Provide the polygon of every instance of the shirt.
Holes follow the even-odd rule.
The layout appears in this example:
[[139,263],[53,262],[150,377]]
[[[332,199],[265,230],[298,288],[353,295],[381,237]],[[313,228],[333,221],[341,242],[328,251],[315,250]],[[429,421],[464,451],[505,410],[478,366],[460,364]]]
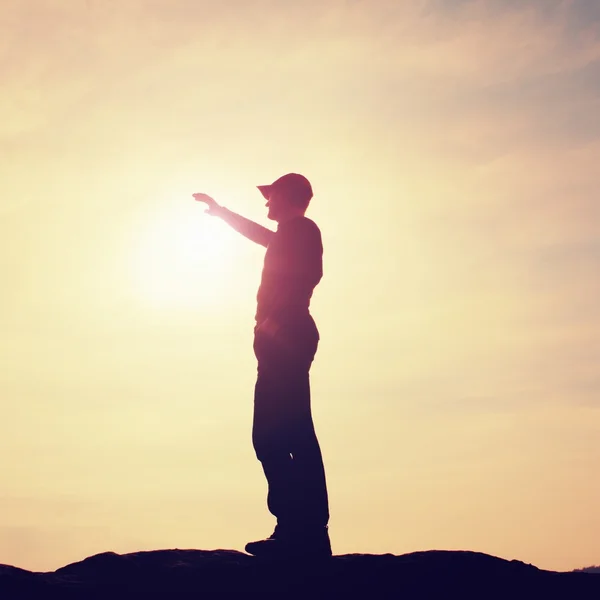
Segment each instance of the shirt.
[[257,295],[257,303],[256,320],[259,324],[268,318],[282,321],[309,314],[310,302],[314,289],[321,279],[323,274],[322,261],[323,250],[321,233],[317,225],[311,220],[305,217],[297,217],[289,221],[279,224],[267,247],[260,286]]

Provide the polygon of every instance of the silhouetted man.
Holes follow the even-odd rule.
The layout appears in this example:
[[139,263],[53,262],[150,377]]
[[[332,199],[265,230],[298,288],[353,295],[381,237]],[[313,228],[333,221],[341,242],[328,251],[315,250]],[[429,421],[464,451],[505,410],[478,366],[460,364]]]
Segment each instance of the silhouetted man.
[[251,240],[266,247],[261,283],[257,295],[256,325],[254,332],[254,351],[258,364],[254,398],[252,440],[257,457],[261,463],[268,483],[267,505],[270,511],[277,519],[275,530],[268,539],[247,543],[245,551],[258,556],[331,557],[328,529],[329,513],[325,474],[319,444],[315,433],[311,411],[309,372],[319,341],[319,332],[309,310],[312,293],[322,276],[322,243],[320,229],[305,214],[313,194],[309,181],[301,175],[289,172],[271,184],[258,187],[267,201],[268,218],[279,223],[274,232],[227,209],[205,194],[194,194],[194,198],[207,204],[207,213],[221,218],[233,228]]

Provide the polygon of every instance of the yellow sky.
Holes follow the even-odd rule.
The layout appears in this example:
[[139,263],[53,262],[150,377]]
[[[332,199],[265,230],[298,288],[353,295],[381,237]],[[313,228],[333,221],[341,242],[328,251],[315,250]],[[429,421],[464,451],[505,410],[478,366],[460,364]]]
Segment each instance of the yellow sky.
[[190,194],[202,190],[232,209],[266,224],[264,202],[255,187],[291,170],[307,175],[316,193],[309,214],[323,229],[326,275],[314,294],[313,311],[323,337],[312,372],[314,415],[328,474],[333,552],[400,553],[434,548],[475,550],[560,571],[600,563],[600,319],[600,214],[596,175],[600,157],[600,5],[582,0],[531,0],[312,1],[66,0],[4,0],[0,7],[0,434],[0,562],[31,569],[53,569],[97,552],[166,548],[243,548],[245,542],[270,533],[273,523],[265,505],[266,485],[250,439],[255,362],[251,347],[255,296],[264,251],[204,214]]

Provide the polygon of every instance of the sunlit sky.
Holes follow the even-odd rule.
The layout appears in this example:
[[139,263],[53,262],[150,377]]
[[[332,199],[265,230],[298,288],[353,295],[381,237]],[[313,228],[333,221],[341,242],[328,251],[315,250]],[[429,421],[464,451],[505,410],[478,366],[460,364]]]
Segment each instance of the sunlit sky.
[[312,300],[322,340],[312,371],[314,417],[326,464],[331,506],[330,531],[334,553],[401,553],[432,549],[468,549],[561,571],[600,563],[600,204],[597,185],[600,160],[600,3],[593,0],[345,0],[290,2],[283,0],[2,0],[0,10],[0,563],[47,571],[96,553],[173,548],[243,548],[247,541],[267,536],[275,523],[265,504],[266,484],[250,438],[255,361],[251,346],[255,301],[264,251],[206,214],[190,194],[205,191],[230,208],[268,226],[262,195],[254,188],[292,170],[308,176],[316,193],[308,214],[323,232],[325,275]]

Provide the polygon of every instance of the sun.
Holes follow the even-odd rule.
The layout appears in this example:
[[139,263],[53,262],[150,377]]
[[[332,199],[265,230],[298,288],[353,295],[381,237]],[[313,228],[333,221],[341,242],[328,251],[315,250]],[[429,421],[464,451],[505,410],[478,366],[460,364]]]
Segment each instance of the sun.
[[177,308],[201,307],[217,304],[223,300],[231,273],[231,240],[225,225],[219,219],[206,215],[191,198],[187,207],[181,199],[144,216],[137,235],[134,253],[133,276],[137,296],[141,301],[154,307]]

